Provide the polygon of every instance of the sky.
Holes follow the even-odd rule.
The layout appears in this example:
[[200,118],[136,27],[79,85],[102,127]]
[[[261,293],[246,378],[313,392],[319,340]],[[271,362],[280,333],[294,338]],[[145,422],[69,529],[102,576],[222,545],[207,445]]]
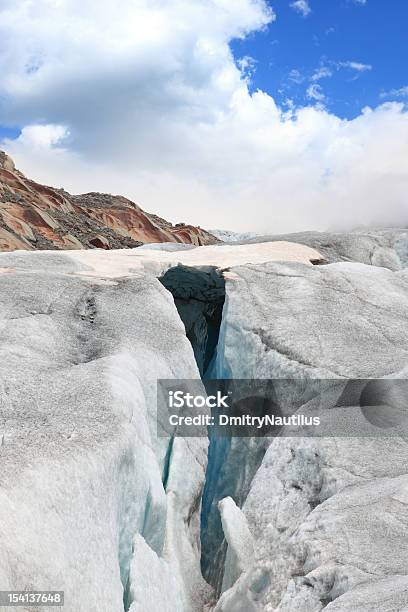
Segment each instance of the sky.
[[[364,0],[310,0],[306,2],[289,2],[285,0],[275,0],[273,4],[277,17],[271,28],[245,39],[231,42],[235,57],[252,57],[251,64],[255,69],[252,75],[251,90],[261,89],[274,96],[279,105],[285,105],[289,100],[298,106],[310,104],[314,99],[322,102],[329,111],[343,118],[351,119],[359,115],[365,106],[375,107],[385,100],[401,100],[403,91],[408,82],[406,59],[408,52],[408,3],[404,0]],[[408,100],[408,89],[404,96]]]
[[126,195],[148,210],[176,222],[190,222],[204,227],[272,233],[408,224],[408,75],[406,70],[408,5],[404,0],[160,0],[0,0],[0,147],[10,154],[24,173],[38,181],[75,192],[98,191]]

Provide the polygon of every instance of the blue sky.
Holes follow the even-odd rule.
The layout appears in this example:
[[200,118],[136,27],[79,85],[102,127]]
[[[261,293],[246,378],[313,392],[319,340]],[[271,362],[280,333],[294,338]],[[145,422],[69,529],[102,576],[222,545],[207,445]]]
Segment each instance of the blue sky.
[[[332,112],[341,117],[352,118],[358,115],[364,106],[376,107],[387,99],[401,99],[397,92],[408,85],[407,59],[408,55],[408,0],[368,0],[364,3],[353,0],[309,0],[310,13],[306,15],[292,6],[290,0],[274,0],[270,2],[277,19],[262,32],[256,32],[246,39],[232,42],[235,57],[251,56],[255,61],[251,89],[259,88],[273,95],[277,102],[281,103],[290,98],[296,105],[309,104],[315,99],[306,95],[311,85],[319,86],[309,91],[309,95],[325,95],[324,104]],[[351,61],[361,65],[359,70],[353,68]],[[321,79],[317,78],[319,67],[327,70],[320,71]]]
[[21,131],[17,128],[12,128],[0,125],[0,139],[13,139],[17,138]]

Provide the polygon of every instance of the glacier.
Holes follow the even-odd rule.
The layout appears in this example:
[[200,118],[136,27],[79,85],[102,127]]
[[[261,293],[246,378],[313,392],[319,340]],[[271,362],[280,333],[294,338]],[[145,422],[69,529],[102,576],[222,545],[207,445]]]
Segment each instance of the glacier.
[[[3,589],[64,589],[66,612],[233,612],[396,611],[408,608],[407,543],[408,449],[404,438],[239,438],[216,440],[171,436],[156,418],[156,380],[222,378],[407,378],[407,337],[408,275],[405,265],[405,233],[383,233],[357,245],[355,237],[344,236],[340,254],[326,236],[301,245],[294,236],[250,244],[187,248],[175,245],[118,251],[0,253],[0,583]],[[373,256],[373,240],[380,252]]]
[[[200,611],[211,590],[201,577],[199,562],[199,500],[205,474],[207,440],[173,440],[165,488],[163,484],[168,439],[158,437],[156,419],[156,379],[161,378],[200,378],[196,362],[171,296],[151,274],[112,281],[75,275],[80,267],[66,256],[56,255],[27,257],[2,255],[1,294],[1,341],[0,500],[0,583],[3,589],[57,589],[65,591],[65,607],[69,612],[159,610],[162,594],[156,602],[151,591],[156,576],[152,573],[135,589],[134,568],[160,556],[161,566],[171,568],[174,599],[169,599],[172,609]],[[140,607],[140,597],[151,605]]]
[[[403,610],[408,604],[405,574],[408,560],[405,546],[408,523],[406,517],[407,447],[405,438],[369,438],[276,438],[270,441],[232,439],[229,454],[224,452],[222,478],[212,486],[215,490],[212,512],[226,492],[241,503],[242,481],[249,482],[249,492],[241,505],[254,541],[255,557],[251,567],[242,572],[232,587],[223,591],[216,607],[216,612],[279,611],[357,610],[362,611]],[[218,370],[236,378],[304,377],[311,378],[379,378],[386,377],[407,378],[407,273],[358,263],[343,262],[310,268],[301,264],[279,263],[235,268],[236,284],[227,286],[226,309],[218,352]],[[267,448],[259,467],[255,466],[248,478],[243,458],[246,454],[252,462],[256,451],[262,454],[266,442]],[[386,593],[392,575],[395,582],[392,595]],[[233,571],[227,554],[225,573]],[[247,311],[249,300],[252,306],[250,318]],[[363,598],[369,589],[371,597]]]

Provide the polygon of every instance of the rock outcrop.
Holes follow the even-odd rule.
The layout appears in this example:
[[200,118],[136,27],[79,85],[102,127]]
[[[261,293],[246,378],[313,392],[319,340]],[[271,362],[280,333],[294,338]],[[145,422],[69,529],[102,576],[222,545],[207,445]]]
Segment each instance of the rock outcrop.
[[57,189],[45,186],[28,179],[16,169],[12,160],[5,153],[0,151],[0,251],[44,249],[90,249],[94,248],[113,249],[136,247],[144,243],[165,242],[185,243],[198,245],[213,244],[219,240],[201,228],[181,223],[174,225],[158,216],[144,212],[138,205],[124,197],[98,193],[91,193],[74,196],[62,189]]

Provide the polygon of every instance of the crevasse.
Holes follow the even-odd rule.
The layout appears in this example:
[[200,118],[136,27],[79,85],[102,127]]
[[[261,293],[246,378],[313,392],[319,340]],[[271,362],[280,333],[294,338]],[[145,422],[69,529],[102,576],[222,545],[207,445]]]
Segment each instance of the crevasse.
[[[261,463],[264,453],[264,446],[260,441],[242,438],[215,437],[210,435],[206,476],[201,502],[201,568],[204,578],[214,588],[217,598],[222,591],[225,558],[227,549],[218,504],[224,497],[232,497],[239,507],[244,503],[254,474]],[[177,309],[185,327],[186,334],[192,345],[201,376],[205,385],[212,380],[231,379],[232,368],[226,357],[224,348],[227,329],[228,297],[223,276],[213,268],[190,268],[180,265],[167,271],[160,281],[172,293]]]

